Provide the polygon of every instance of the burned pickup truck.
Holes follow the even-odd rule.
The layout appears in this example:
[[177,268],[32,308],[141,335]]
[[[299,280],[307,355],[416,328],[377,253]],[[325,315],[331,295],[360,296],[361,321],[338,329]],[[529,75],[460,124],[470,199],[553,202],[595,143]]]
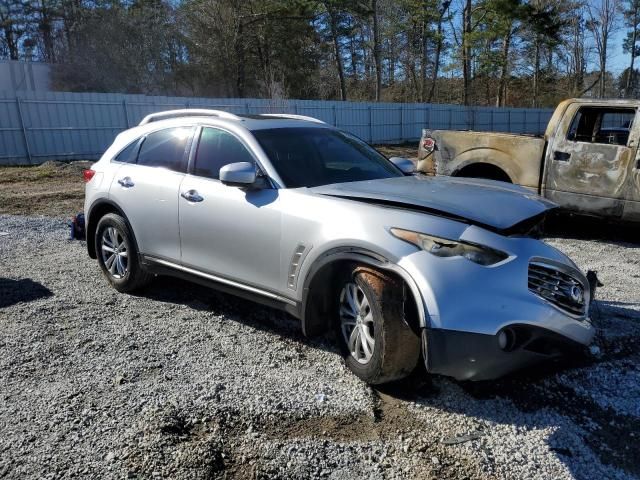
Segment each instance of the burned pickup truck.
[[640,100],[607,100],[569,99],[558,105],[542,137],[501,133],[466,131],[423,130],[419,148],[418,171],[428,174],[492,179],[521,185],[534,191],[572,212],[627,221],[640,222],[640,124],[637,117]]

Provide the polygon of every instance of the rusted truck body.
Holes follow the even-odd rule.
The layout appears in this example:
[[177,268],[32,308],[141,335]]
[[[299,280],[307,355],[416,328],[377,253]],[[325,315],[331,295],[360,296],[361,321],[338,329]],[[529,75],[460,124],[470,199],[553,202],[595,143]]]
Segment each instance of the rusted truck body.
[[468,131],[423,130],[420,142],[417,170],[426,174],[486,178],[519,184],[555,202],[565,209],[576,213],[599,216],[625,221],[640,222],[640,153],[637,148],[640,141],[640,121],[638,117],[639,100],[608,100],[570,99],[558,104],[543,136],[535,136]]

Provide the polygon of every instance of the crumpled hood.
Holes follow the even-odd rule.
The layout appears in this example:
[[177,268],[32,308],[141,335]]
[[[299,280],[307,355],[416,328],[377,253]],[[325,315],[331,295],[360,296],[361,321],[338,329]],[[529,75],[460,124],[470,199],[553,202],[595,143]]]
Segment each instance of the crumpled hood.
[[480,179],[415,175],[411,176],[365,181],[334,184],[310,188],[313,193],[383,204],[405,208],[416,207],[421,210],[464,220],[497,230],[505,230],[556,207],[553,203],[521,187],[501,182]]

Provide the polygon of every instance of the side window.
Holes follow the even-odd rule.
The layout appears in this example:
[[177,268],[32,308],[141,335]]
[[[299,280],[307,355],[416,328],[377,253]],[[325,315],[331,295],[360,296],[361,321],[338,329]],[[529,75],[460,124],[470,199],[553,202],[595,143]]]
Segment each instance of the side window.
[[136,157],[135,159],[135,154],[137,150],[139,139],[137,139],[131,143],[116,155],[113,159],[113,161],[121,162],[126,163],[135,163]]
[[602,144],[621,145],[627,145],[629,135],[635,116],[635,110],[627,108],[616,108],[582,107],[578,112],[574,118],[570,128],[567,134],[567,139],[572,141]]
[[196,175],[215,179],[219,179],[219,170],[224,166],[231,163],[242,162],[247,162],[254,163],[254,159],[249,150],[233,135],[220,129],[205,127],[202,131],[195,156],[194,173]]
[[192,127],[182,127],[166,129],[151,133],[146,138],[141,145],[137,163],[140,165],[165,168],[172,170],[181,172],[185,171],[185,150],[192,132]]

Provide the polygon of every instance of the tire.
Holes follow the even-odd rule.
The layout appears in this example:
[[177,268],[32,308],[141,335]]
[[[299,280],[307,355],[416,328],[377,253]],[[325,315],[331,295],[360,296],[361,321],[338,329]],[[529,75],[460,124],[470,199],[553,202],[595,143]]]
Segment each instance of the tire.
[[120,215],[109,213],[101,218],[97,226],[94,241],[98,262],[103,273],[110,285],[119,292],[125,293],[134,291],[144,286],[150,282],[153,276],[146,272],[140,262],[134,237],[127,223]]
[[[355,267],[338,285],[338,337],[344,353],[347,366],[358,377],[369,384],[373,385],[386,383],[406,377],[415,369],[420,355],[421,339],[404,320],[404,295],[402,283],[390,276],[368,267]],[[359,311],[361,315],[353,315]]]

